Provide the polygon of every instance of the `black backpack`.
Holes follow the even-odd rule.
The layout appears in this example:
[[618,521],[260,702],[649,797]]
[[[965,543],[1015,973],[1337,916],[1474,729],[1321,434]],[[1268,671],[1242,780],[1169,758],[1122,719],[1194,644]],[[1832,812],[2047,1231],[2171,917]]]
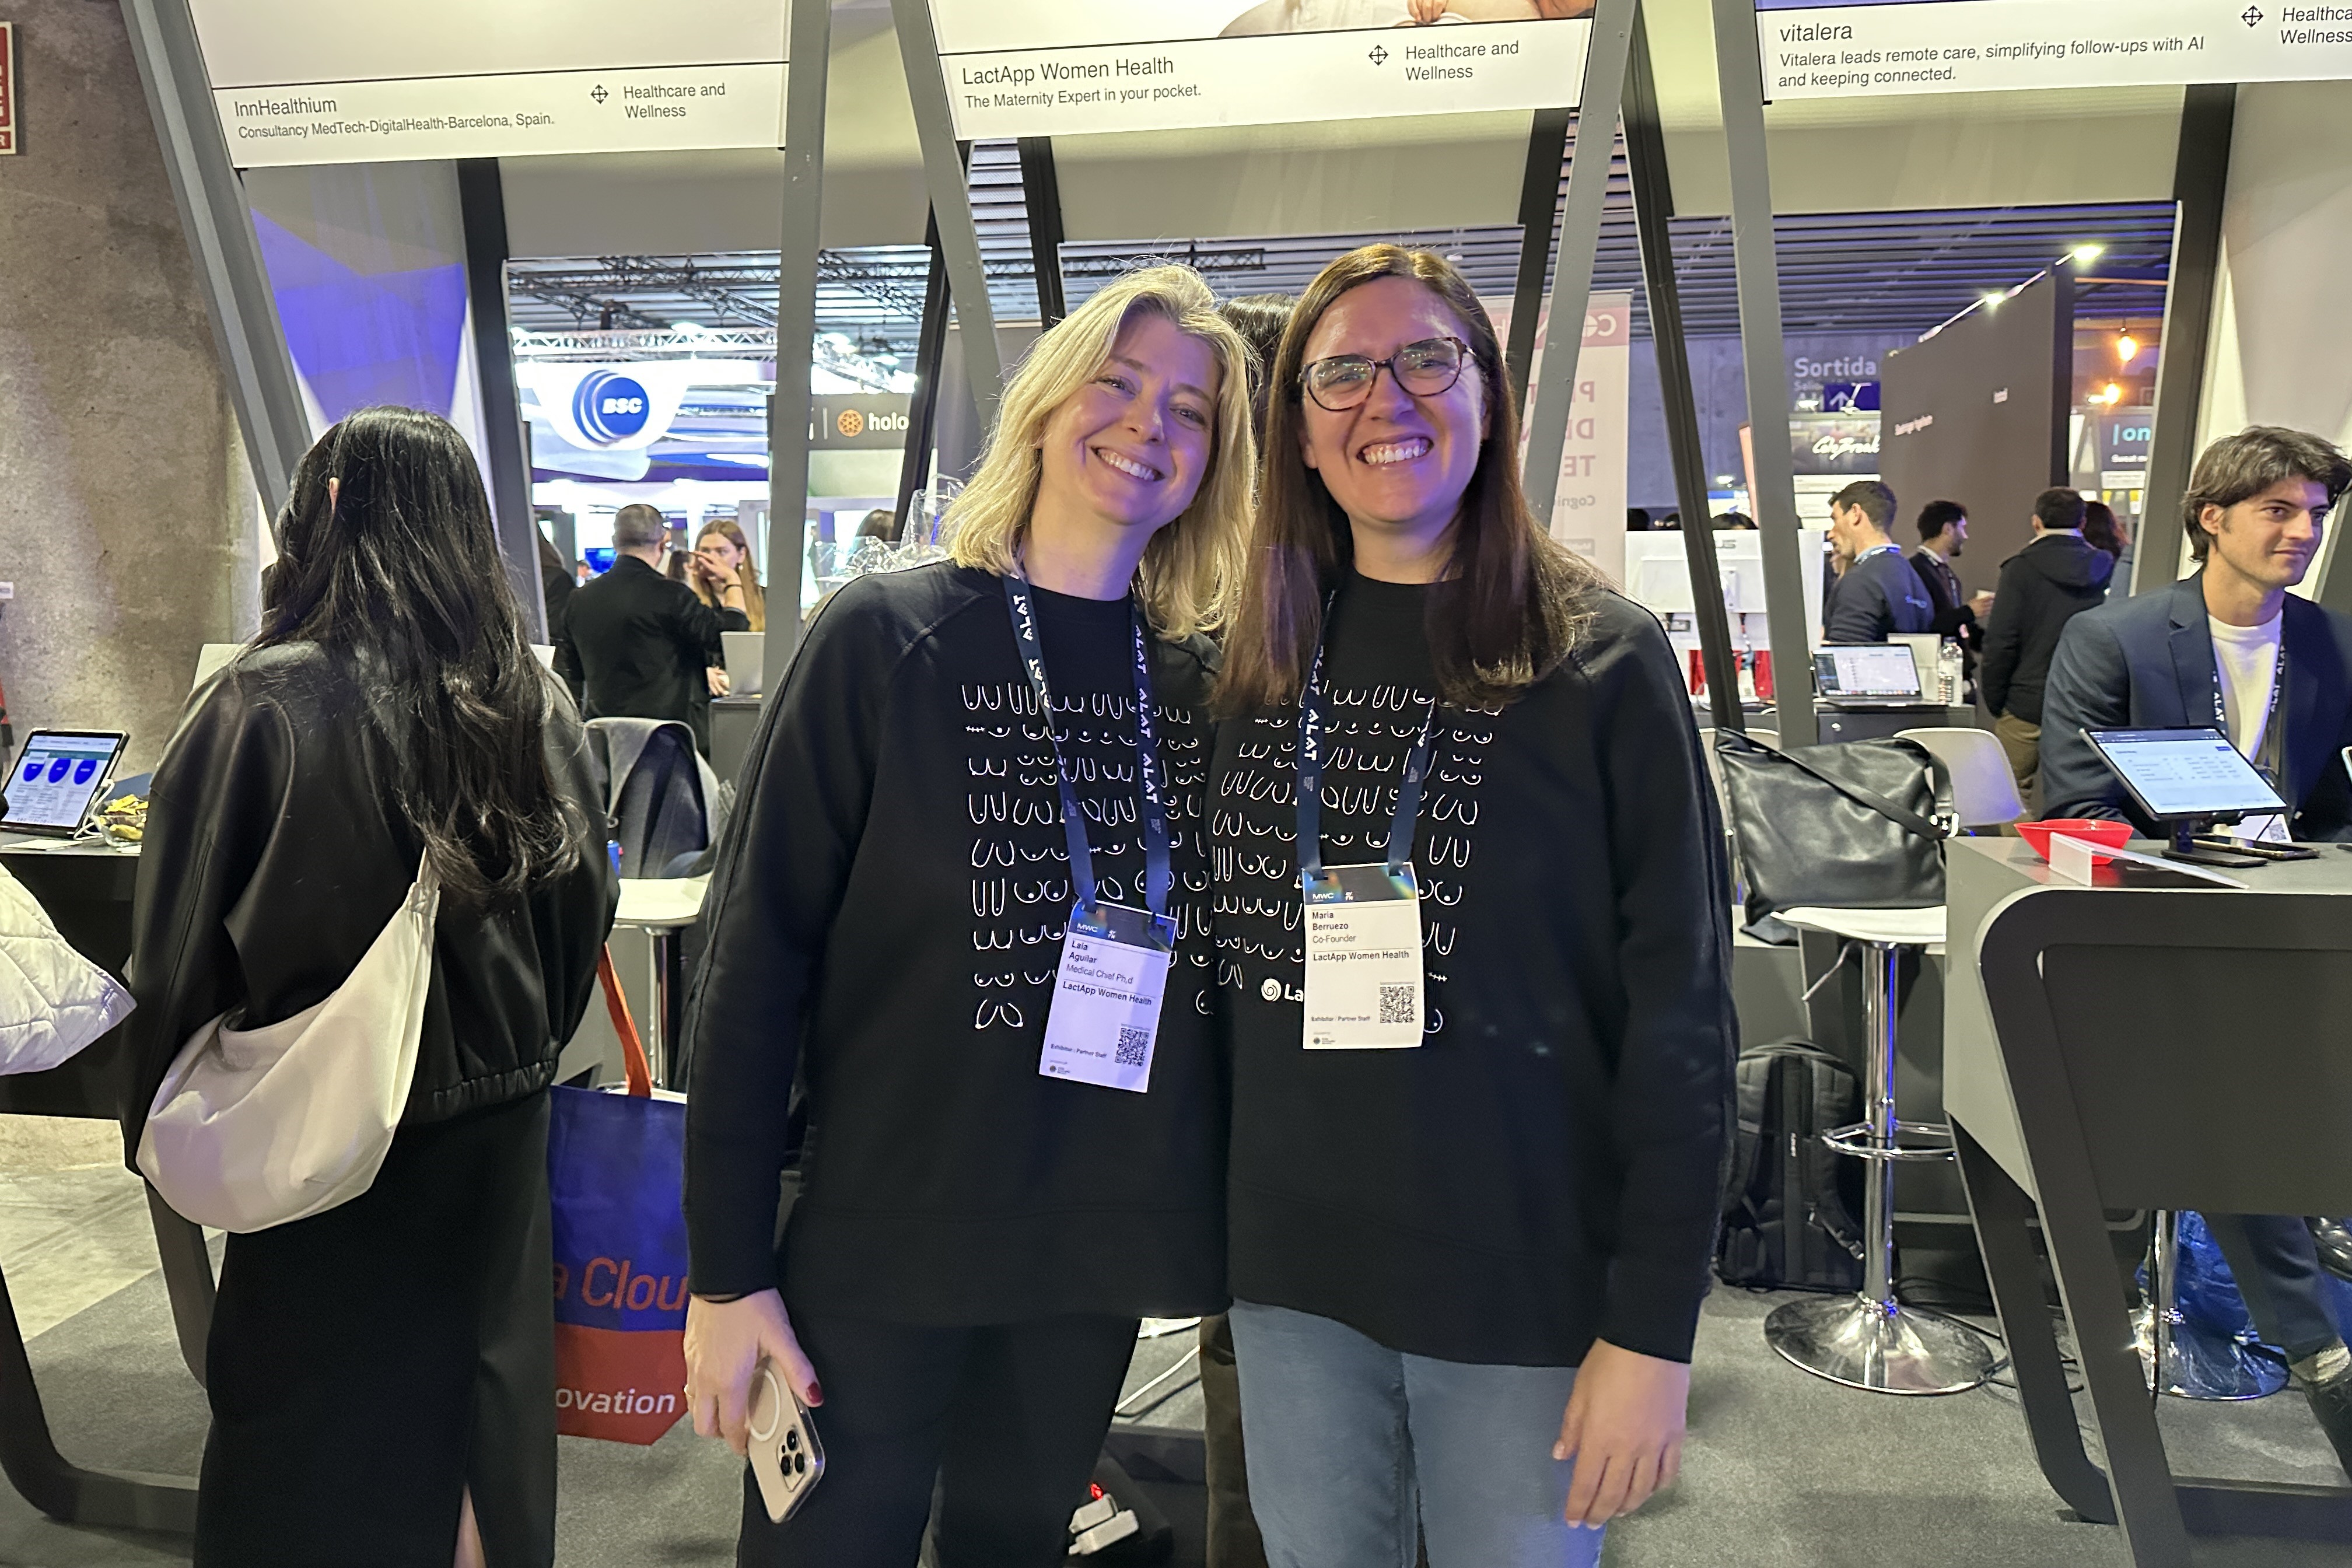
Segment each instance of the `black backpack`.
[[1861,1091],[1855,1076],[1839,1058],[1803,1041],[1785,1041],[1746,1049],[1736,1066],[1738,1127],[1724,1195],[1716,1270],[1725,1282],[1740,1286],[1843,1291],[1859,1289],[1862,1280],[1863,1162],[1835,1152],[1821,1141],[1822,1133],[1862,1120]]

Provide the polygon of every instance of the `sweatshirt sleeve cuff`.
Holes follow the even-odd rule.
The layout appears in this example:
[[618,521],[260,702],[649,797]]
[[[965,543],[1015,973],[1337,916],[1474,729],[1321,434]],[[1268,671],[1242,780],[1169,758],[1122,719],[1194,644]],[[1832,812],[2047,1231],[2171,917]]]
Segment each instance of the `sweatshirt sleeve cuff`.
[[1622,1258],[1612,1262],[1598,1337],[1619,1348],[1657,1359],[1684,1363],[1691,1362],[1699,1309],[1712,1283],[1706,1264],[1695,1270],[1663,1267],[1641,1260]]

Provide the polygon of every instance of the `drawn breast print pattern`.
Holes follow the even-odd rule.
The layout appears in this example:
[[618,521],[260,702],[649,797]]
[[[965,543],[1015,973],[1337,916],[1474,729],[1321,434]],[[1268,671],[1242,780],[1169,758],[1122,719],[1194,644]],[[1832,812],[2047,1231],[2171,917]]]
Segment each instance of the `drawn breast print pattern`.
[[[1296,839],[1297,714],[1292,710],[1248,721],[1210,810],[1217,984],[1268,1000],[1303,1001],[1304,944]],[[1456,945],[1461,908],[1469,898],[1486,757],[1494,741],[1498,707],[1441,711],[1414,847],[1414,864],[1423,896],[1424,968],[1429,987],[1425,1035],[1442,1032],[1446,962]],[[1423,721],[1431,694],[1411,686],[1334,687],[1327,696],[1327,758],[1322,784],[1324,860],[1334,866],[1383,858],[1404,762]]]
[[[1033,689],[1024,682],[961,686],[967,742],[965,809],[971,830],[974,1029],[1043,1030],[1073,892],[1055,775],[1055,752]],[[1087,827],[1098,894],[1107,900],[1141,909],[1145,900],[1133,693],[1057,694],[1054,698],[1055,727]],[[1162,1004],[1208,1013],[1208,877],[1202,843],[1202,802],[1209,760],[1206,729],[1189,710],[1160,701],[1154,710],[1170,816],[1171,871],[1169,912],[1177,921],[1179,958]]]

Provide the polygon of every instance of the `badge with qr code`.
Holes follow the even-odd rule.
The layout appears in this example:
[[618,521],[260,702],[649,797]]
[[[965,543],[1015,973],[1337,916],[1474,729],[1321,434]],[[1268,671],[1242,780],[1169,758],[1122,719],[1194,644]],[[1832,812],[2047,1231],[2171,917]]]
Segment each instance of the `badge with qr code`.
[[1384,864],[1325,867],[1322,877],[1305,889],[1304,1047],[1309,1049],[1388,1049],[1415,1047],[1423,1044],[1424,993],[1419,895],[1413,868],[1408,864],[1394,873]]
[[1073,910],[1066,933],[1040,1062],[1040,1075],[1136,1092],[1148,1091],[1158,1022],[1173,946],[1173,921],[1120,905],[1099,904]]

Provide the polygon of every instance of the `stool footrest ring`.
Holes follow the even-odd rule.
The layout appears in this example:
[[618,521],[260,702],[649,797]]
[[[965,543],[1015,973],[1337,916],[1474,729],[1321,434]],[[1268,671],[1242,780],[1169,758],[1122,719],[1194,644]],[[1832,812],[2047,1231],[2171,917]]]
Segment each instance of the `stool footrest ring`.
[[1874,1142],[1878,1131],[1871,1122],[1859,1122],[1832,1129],[1820,1135],[1822,1142],[1838,1153],[1870,1161],[1920,1161],[1954,1159],[1955,1153],[1948,1124],[1898,1121],[1895,1124],[1896,1138],[1908,1134],[1938,1142],[1923,1146],[1882,1145]]

